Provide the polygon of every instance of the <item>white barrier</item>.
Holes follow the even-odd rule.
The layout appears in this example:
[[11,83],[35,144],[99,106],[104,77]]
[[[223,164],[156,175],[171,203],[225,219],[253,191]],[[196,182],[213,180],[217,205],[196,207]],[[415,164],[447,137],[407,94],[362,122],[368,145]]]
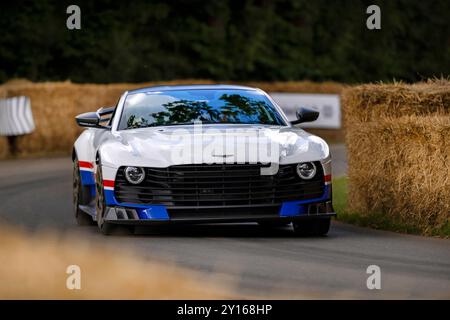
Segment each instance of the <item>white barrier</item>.
[[16,136],[30,133],[35,130],[35,126],[32,114],[30,99],[24,96],[17,97],[8,98],[4,99],[0,99],[0,136]]
[[308,123],[300,124],[300,127],[311,128],[337,129],[341,128],[341,116],[340,99],[339,95],[333,94],[310,94],[288,93],[270,93],[270,95],[275,101],[284,111],[289,119],[290,120],[296,120],[296,111],[300,107],[305,107],[318,110],[320,113],[319,117],[316,121]]

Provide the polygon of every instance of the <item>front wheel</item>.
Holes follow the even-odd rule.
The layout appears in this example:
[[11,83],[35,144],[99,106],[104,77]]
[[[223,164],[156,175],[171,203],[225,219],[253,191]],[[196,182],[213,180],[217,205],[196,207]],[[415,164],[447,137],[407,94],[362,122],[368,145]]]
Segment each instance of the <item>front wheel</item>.
[[78,225],[83,226],[89,226],[94,224],[94,223],[90,215],[89,215],[80,209],[80,205],[87,205],[90,200],[88,192],[90,191],[87,188],[82,186],[79,165],[78,160],[75,156],[73,170],[73,208],[75,217]]
[[104,219],[106,212],[106,206],[103,185],[103,181],[102,176],[101,165],[98,165],[97,172],[95,176],[96,194],[95,202],[96,204],[96,218],[98,227],[104,235],[110,235],[113,230],[113,225],[105,221]]
[[293,222],[293,226],[295,234],[299,236],[322,236],[328,233],[330,228],[331,218],[318,218],[320,219],[315,219]]
[[109,223],[105,221],[106,209],[107,211],[106,204],[104,193],[101,165],[99,164],[97,168],[96,179],[96,196],[95,200],[96,206],[96,218],[98,227],[104,235],[119,234],[126,234],[124,235],[132,234],[134,229],[132,226],[125,226]]

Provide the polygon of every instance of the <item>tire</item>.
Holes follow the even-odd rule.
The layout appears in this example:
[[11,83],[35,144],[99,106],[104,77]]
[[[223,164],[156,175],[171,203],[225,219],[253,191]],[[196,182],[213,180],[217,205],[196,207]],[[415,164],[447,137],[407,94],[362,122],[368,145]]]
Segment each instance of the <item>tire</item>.
[[126,226],[109,223],[103,220],[106,212],[106,205],[103,186],[103,182],[101,166],[100,161],[97,168],[96,177],[96,195],[95,199],[96,209],[96,218],[98,227],[102,234],[107,235],[118,234],[123,235],[127,235],[132,234],[134,230],[134,226]]
[[294,231],[296,235],[301,236],[323,236],[328,233],[330,228],[331,218],[321,218],[319,219],[307,220],[295,222],[293,224]]
[[98,227],[101,232],[105,235],[110,235],[114,229],[112,224],[108,223],[104,221],[104,217],[106,212],[106,205],[105,201],[103,185],[102,172],[100,163],[99,163],[95,177],[96,195],[95,199],[96,209],[96,218]]
[[76,156],[74,160],[73,171],[73,210],[78,226],[90,226],[95,224],[91,216],[83,211],[78,207],[81,205],[86,205],[90,202],[89,189],[81,185],[81,179],[78,160]]

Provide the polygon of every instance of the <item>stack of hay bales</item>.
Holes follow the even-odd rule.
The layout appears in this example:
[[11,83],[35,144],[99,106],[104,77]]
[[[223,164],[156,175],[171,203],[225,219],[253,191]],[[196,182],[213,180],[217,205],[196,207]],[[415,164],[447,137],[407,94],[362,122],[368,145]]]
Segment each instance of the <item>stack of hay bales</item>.
[[[75,122],[74,117],[82,112],[94,111],[101,107],[115,105],[122,93],[128,90],[155,85],[192,84],[209,84],[215,82],[207,80],[182,80],[135,84],[128,83],[116,84],[77,84],[69,82],[58,82],[34,83],[24,80],[19,81],[15,80],[0,86],[0,97],[26,96],[30,98],[36,128],[35,132],[18,140],[19,156],[46,156],[54,154],[70,154],[74,141],[83,129],[78,127]],[[268,91],[321,93],[325,92],[332,93],[339,93],[343,86],[335,82],[317,83],[306,81],[301,82],[257,83],[240,83],[246,85],[254,85]],[[0,159],[8,156],[6,139],[0,139]]]
[[[14,82],[0,86],[0,93],[3,97],[26,96],[30,98],[36,128],[35,132],[18,140],[18,148],[21,155],[45,156],[52,154],[69,154],[76,138],[83,129],[78,127],[75,122],[75,116],[83,112],[94,111],[102,107],[115,105],[124,91],[155,84],[112,84],[108,85],[96,84],[76,84],[69,82],[50,82],[44,83]],[[0,145],[0,157],[6,155],[6,144],[3,140]]]
[[449,225],[450,207],[450,80],[436,80],[412,85],[402,84],[390,84],[362,85],[344,90],[343,95],[344,116],[349,165],[349,185],[348,206],[349,211],[361,214],[381,214],[390,221],[425,234],[432,234]]

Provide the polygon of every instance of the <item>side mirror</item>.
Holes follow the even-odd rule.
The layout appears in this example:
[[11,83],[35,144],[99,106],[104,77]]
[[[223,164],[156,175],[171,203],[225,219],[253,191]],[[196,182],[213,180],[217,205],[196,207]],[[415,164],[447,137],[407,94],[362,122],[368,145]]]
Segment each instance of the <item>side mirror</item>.
[[78,125],[82,127],[101,128],[106,129],[111,128],[103,123],[108,123],[111,119],[111,117],[115,110],[115,107],[104,107],[99,109],[95,112],[89,112],[81,114],[76,117],[76,121]]
[[312,109],[301,107],[296,112],[297,120],[291,121],[292,126],[293,125],[306,122],[311,122],[317,120],[319,116],[320,112]]
[[82,127],[98,128],[101,127],[99,123],[100,123],[100,117],[97,112],[89,112],[78,115],[75,119],[78,125]]

